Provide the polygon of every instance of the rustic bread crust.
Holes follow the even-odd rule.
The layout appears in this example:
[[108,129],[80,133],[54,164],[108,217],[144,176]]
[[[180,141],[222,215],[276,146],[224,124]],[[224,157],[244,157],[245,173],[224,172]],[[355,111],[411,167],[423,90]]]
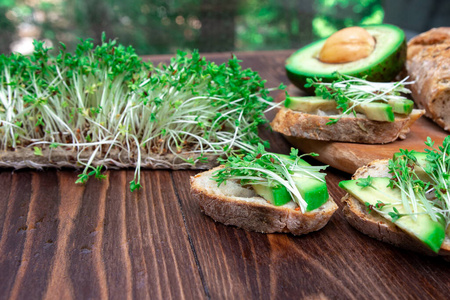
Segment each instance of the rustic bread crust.
[[425,115],[430,118],[440,126],[446,130],[450,130],[450,31],[450,27],[441,27],[432,29],[413,38],[408,44],[406,68],[411,80],[416,81],[411,87],[413,97],[418,107],[426,110]]
[[[433,256],[437,255],[417,240],[409,235],[405,233],[392,222],[382,217],[375,212],[368,213],[364,205],[355,198],[347,194],[341,199],[345,204],[343,211],[345,217],[350,224],[358,230],[371,237],[398,247]],[[376,160],[367,165],[358,169],[351,179],[366,178],[370,175],[373,177],[385,177],[389,176],[387,165],[388,159]],[[450,260],[450,238],[447,236],[438,254]]]
[[271,123],[272,129],[287,136],[317,140],[328,141],[353,142],[357,143],[382,144],[392,142],[399,138],[405,139],[410,130],[410,126],[425,112],[422,110],[415,110],[407,117],[403,117],[397,116],[394,122],[382,122],[369,120],[363,117],[344,116],[338,122],[332,125],[325,125],[334,116],[324,116],[300,112],[285,108],[281,108]]
[[298,206],[292,202],[282,206],[273,206],[264,199],[256,195],[253,189],[243,187],[238,183],[231,180],[217,188],[217,183],[211,179],[213,173],[221,167],[218,167],[191,177],[191,191],[195,199],[197,200],[202,212],[209,216],[217,222],[227,225],[233,225],[251,231],[266,233],[282,232],[285,233],[289,232],[295,235],[300,235],[319,230],[325,226],[338,207],[330,196],[328,201],[318,209],[304,213],[294,209]]

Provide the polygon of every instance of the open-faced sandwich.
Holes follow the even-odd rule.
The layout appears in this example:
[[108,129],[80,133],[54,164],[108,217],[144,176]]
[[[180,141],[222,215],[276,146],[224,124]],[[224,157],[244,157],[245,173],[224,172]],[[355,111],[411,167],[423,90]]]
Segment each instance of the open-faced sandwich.
[[450,258],[450,237],[449,233],[450,209],[450,135],[444,141],[442,146],[436,147],[430,138],[425,143],[429,148],[422,152],[402,150],[389,160],[377,160],[357,170],[350,181],[342,181],[339,185],[348,193],[342,200],[346,203],[344,214],[352,226],[369,236],[400,247],[432,255],[442,255]]
[[328,38],[311,44],[294,53],[286,62],[286,69],[289,79],[299,88],[316,96],[306,97],[296,97],[287,95],[284,108],[279,111],[271,124],[273,129],[291,139],[299,138],[316,140],[380,144],[391,142],[399,138],[404,140],[411,126],[425,111],[413,109],[415,103],[404,96],[410,92],[406,86],[412,83],[405,79],[399,82],[391,82],[404,66],[406,47],[405,36],[402,30],[392,25],[378,25],[364,27],[350,27],[337,32]]
[[259,75],[249,69],[243,70],[234,55],[227,64],[217,65],[204,59],[195,51],[190,55],[180,52],[167,64],[155,66],[150,62],[143,61],[132,49],[104,39],[97,47],[89,40],[81,41],[73,53],[66,51],[64,44],[56,56],[41,42],[35,42],[35,51],[30,57],[16,53],[0,56],[0,167],[20,168],[65,167],[83,168],[78,182],[85,182],[89,176],[102,177],[102,167],[111,168],[136,167],[135,179],[130,183],[132,190],[139,188],[139,168],[207,169],[217,165],[216,158],[261,142],[258,133],[258,125],[265,122],[264,111],[271,99]]
[[319,172],[326,167],[311,166],[298,155],[298,151],[293,149],[289,156],[267,152],[260,145],[257,150],[244,156],[232,156],[220,166],[209,171],[198,174],[191,178],[191,191],[198,202],[202,211],[216,221],[228,225],[233,225],[248,230],[266,233],[281,232],[289,232],[295,235],[299,235],[318,230],[325,226],[337,208],[337,206],[329,195],[325,179],[325,173]]
[[319,79],[308,79],[307,86],[315,87],[316,96],[298,97],[287,96],[284,104],[271,123],[273,130],[281,133],[288,138],[301,138],[328,141],[334,141],[378,144],[389,143],[399,138],[404,139],[410,130],[410,126],[423,114],[423,110],[414,109],[414,102],[402,95],[411,92],[404,86],[410,82],[405,81],[388,83],[384,82],[372,82],[362,79],[345,75],[336,74],[337,80],[332,83],[326,83]]

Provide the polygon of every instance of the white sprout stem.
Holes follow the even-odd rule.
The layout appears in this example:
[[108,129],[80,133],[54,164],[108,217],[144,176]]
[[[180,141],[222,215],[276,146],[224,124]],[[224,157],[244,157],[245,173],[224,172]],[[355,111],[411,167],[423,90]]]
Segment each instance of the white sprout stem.
[[138,139],[134,136],[132,136],[135,141],[136,145],[137,145],[136,150],[137,148],[137,157],[135,173],[135,178],[137,178],[137,181],[134,182],[138,183],[140,182],[140,178],[141,160],[141,154],[140,147]]
[[[239,130],[239,126],[236,126],[232,140],[230,142],[229,146],[231,149],[234,145],[235,140],[236,141],[237,134]],[[240,113],[238,118],[238,122],[240,123],[242,118],[243,112],[243,108]]]
[[286,187],[290,193],[290,194],[294,196],[293,199],[299,206],[302,212],[306,211],[307,204],[296,187],[292,180],[292,179],[285,180],[277,174],[269,170],[260,168],[247,167],[245,168],[241,167],[237,167],[234,169],[241,170],[245,170],[243,169],[257,171],[263,173],[267,175],[272,179],[276,181]]
[[269,108],[264,111],[264,113],[266,113],[270,111],[283,105],[284,103],[284,101],[274,104],[274,103],[263,100],[260,102],[263,102],[269,104]]

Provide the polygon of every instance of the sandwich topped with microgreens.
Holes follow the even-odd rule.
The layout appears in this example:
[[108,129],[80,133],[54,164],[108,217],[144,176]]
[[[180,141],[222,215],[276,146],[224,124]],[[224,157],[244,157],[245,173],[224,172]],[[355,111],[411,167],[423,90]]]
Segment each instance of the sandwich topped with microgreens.
[[397,246],[434,255],[450,256],[450,237],[449,233],[450,211],[450,136],[444,140],[442,145],[436,147],[429,137],[425,143],[428,148],[421,152],[402,150],[389,160],[377,160],[366,166],[358,169],[351,180],[340,182],[339,186],[349,193],[342,199],[347,205],[344,209],[344,213],[351,224],[362,232],[380,240],[391,243]]
[[336,74],[336,80],[330,83],[315,79],[308,78],[306,87],[315,89],[316,96],[296,97],[287,94],[284,106],[277,114],[271,124],[274,130],[283,134],[288,138],[301,138],[317,140],[380,144],[389,143],[399,138],[404,139],[409,131],[411,126],[418,118],[424,114],[423,110],[414,109],[414,102],[405,96],[411,92],[406,86],[411,84],[406,78],[398,82],[372,82],[367,80],[346,75]]
[[325,179],[326,174],[322,172],[327,166],[312,166],[303,159],[303,155],[298,155],[298,150],[292,149],[290,155],[277,154],[265,151],[264,146],[260,145],[257,149],[245,155],[231,156],[226,160],[222,160],[222,165],[209,171],[201,173],[191,178],[191,191],[205,214],[226,225],[233,225],[248,230],[267,233],[278,232],[289,232],[295,235],[299,235],[318,230],[325,226],[337,207],[332,198],[329,196]]
[[141,59],[131,47],[126,47],[103,37],[102,43],[96,47],[90,40],[82,40],[73,53],[66,50],[63,43],[56,55],[41,42],[35,42],[33,55],[27,56],[16,53],[0,56],[0,163],[0,167],[26,168],[61,167],[74,167],[82,169],[78,182],[85,183],[90,176],[102,178],[102,168],[116,168],[135,167],[136,173],[129,187],[133,190],[140,188],[140,168],[206,169],[218,164],[215,158],[251,149],[251,146],[263,142],[258,135],[258,126],[266,122],[264,111],[272,101],[262,79],[253,70],[241,68],[239,60],[234,56],[225,64],[219,65],[206,60],[196,50],[190,55],[180,51],[168,64],[154,65]]

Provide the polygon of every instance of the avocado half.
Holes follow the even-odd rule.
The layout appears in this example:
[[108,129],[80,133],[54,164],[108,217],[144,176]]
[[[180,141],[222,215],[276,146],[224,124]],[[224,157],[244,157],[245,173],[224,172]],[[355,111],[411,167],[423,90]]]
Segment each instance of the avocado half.
[[[304,86],[307,78],[321,78],[325,82],[331,82],[337,78],[332,74],[335,72],[360,78],[367,76],[366,79],[370,81],[381,82],[385,82],[392,81],[395,77],[403,68],[406,58],[406,39],[403,30],[393,25],[385,24],[380,25],[360,26],[365,29],[375,38],[376,42],[374,51],[367,57],[353,62],[332,64],[322,62],[318,59],[319,53],[325,42],[326,38],[310,44],[297,51],[288,58],[286,62],[286,69],[287,75],[290,81],[299,88],[305,90]],[[313,93],[313,90],[307,90],[308,92]]]

